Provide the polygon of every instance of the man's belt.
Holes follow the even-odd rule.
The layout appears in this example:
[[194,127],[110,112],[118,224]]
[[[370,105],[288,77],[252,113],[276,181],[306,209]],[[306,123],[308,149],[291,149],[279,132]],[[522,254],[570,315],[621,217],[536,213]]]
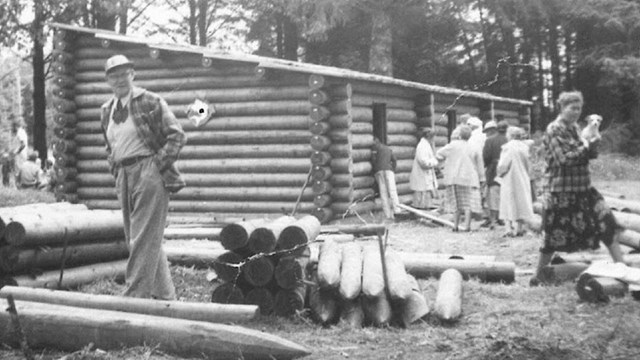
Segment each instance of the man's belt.
[[151,157],[153,155],[138,155],[140,156],[129,157],[125,158],[118,162],[119,166],[131,166],[144,159]]

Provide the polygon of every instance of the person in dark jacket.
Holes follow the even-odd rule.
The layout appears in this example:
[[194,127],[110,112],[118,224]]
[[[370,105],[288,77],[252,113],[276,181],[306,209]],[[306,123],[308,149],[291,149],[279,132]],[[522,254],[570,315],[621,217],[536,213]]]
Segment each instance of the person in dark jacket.
[[390,147],[384,144],[376,136],[372,150],[372,156],[371,158],[373,170],[378,186],[383,209],[385,216],[389,219],[393,219],[395,214],[401,211],[398,206],[400,202],[398,197],[394,171],[396,167],[396,159]]
[[498,221],[500,202],[500,185],[495,181],[496,175],[496,171],[502,150],[502,146],[508,142],[506,135],[507,129],[509,125],[506,121],[502,120],[497,123],[496,128],[496,134],[488,137],[483,148],[483,157],[485,168],[485,174],[487,186],[487,207],[489,210],[489,219],[481,226],[493,228]]
[[133,85],[134,73],[133,63],[123,55],[114,55],[105,62],[106,81],[115,95],[101,106],[101,127],[106,141],[110,168],[116,179],[116,190],[123,212],[125,237],[128,243],[130,252],[125,276],[126,287],[123,296],[164,299],[175,299],[175,290],[170,273],[167,258],[162,249],[162,243],[169,202],[169,193],[180,190],[185,184],[174,163],[186,141],[185,133],[164,99],[153,93]]

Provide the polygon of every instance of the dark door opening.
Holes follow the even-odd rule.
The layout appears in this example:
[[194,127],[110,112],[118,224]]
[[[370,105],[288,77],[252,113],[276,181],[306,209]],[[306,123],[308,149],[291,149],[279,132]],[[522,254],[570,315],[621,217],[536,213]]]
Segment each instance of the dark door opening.
[[383,144],[387,144],[387,127],[386,104],[384,103],[372,103],[373,119],[373,135],[379,139]]
[[447,129],[448,131],[447,138],[449,142],[451,139],[451,135],[456,127],[457,127],[457,115],[455,110],[449,110],[446,112],[447,118]]

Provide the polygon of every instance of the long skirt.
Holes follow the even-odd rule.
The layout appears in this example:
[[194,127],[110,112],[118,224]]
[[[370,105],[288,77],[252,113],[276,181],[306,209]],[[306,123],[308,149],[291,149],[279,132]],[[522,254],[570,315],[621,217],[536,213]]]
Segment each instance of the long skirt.
[[445,202],[445,212],[452,212],[470,210],[475,213],[482,213],[480,188],[476,187],[457,185],[446,185]]
[[589,190],[582,192],[559,192],[545,193],[545,206],[542,218],[544,233],[544,244],[540,252],[549,253],[556,251],[571,252],[589,249],[598,249],[600,240],[608,247],[613,241],[616,231],[623,228],[617,222],[613,214],[601,194],[592,186]]

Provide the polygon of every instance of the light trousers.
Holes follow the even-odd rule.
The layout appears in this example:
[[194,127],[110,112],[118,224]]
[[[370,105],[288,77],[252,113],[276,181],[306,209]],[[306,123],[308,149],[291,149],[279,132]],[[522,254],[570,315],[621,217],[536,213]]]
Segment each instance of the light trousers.
[[394,219],[394,214],[400,212],[398,205],[400,204],[396,185],[394,172],[390,170],[383,170],[375,173],[375,178],[378,184],[383,211],[388,219]]
[[159,170],[152,157],[148,157],[141,160],[132,165],[119,167],[116,182],[118,198],[122,207],[125,235],[130,252],[126,271],[126,288],[123,295],[132,297],[153,298],[167,300],[176,299],[175,290],[172,280],[166,255],[162,249],[163,236],[168,211],[169,193],[165,188]]

